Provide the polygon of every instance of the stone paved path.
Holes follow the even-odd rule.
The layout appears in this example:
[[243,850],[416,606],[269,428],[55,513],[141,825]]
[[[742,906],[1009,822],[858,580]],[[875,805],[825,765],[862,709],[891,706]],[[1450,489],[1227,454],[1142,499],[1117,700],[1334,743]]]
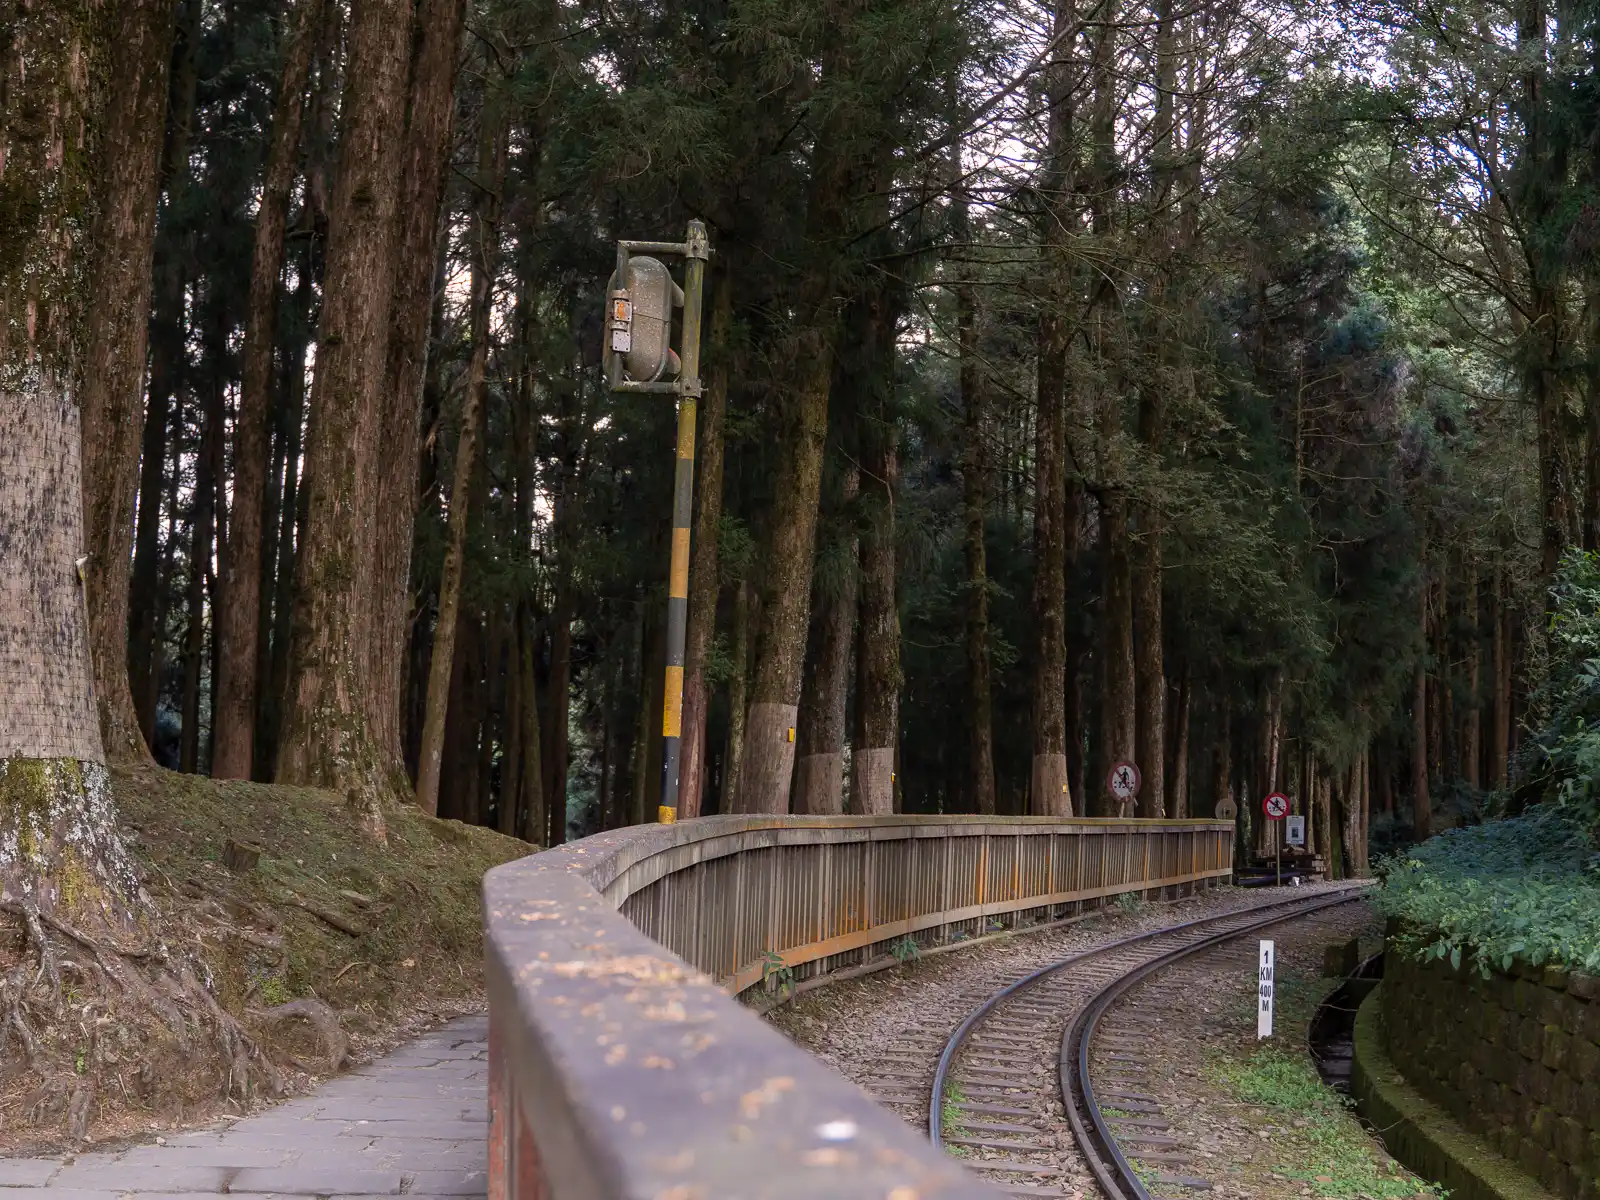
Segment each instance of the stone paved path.
[[380,1061],[330,1081],[314,1092],[220,1130],[183,1133],[117,1152],[79,1154],[73,1159],[0,1159],[0,1200],[111,1200],[135,1194],[142,1200],[182,1195],[185,1200],[200,1200],[207,1195],[354,1197],[393,1196],[478,1197],[486,1194],[487,1072],[487,1018],[476,1016],[457,1020],[410,1043]]

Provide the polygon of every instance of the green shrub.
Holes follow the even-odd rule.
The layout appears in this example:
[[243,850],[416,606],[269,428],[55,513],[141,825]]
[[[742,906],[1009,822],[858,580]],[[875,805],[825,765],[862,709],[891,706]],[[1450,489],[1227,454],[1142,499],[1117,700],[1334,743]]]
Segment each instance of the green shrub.
[[1448,832],[1379,864],[1383,885],[1374,898],[1380,913],[1403,922],[1395,942],[1399,949],[1426,961],[1446,958],[1457,968],[1466,960],[1486,976],[1492,968],[1508,969],[1514,961],[1562,966],[1600,974],[1600,856],[1594,852],[1583,816],[1571,810],[1543,806],[1524,816]]

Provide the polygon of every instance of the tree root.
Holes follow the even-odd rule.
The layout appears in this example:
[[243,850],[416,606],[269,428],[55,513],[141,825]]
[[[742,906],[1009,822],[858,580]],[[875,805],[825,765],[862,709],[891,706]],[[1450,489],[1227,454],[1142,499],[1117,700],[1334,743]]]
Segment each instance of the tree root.
[[329,1071],[337,1070],[344,1062],[348,1055],[349,1042],[340,1025],[337,1014],[321,1000],[302,998],[264,1010],[254,1010],[251,1014],[267,1025],[275,1025],[291,1018],[299,1018],[308,1022],[319,1034],[327,1051]]
[[[218,1001],[207,966],[190,953],[175,953],[164,943],[140,947],[119,944],[113,932],[90,934],[48,912],[9,901],[0,902],[0,911],[19,920],[26,946],[38,956],[37,968],[22,962],[0,977],[0,1082],[33,1077],[36,1085],[24,1104],[33,1123],[59,1119],[64,1136],[76,1142],[88,1135],[98,1095],[148,1091],[158,1078],[168,1087],[174,1074],[183,1074],[198,1100],[208,1094],[247,1103],[259,1093],[280,1094],[283,1078],[252,1037]],[[20,1045],[26,1065],[3,1051],[12,1040]],[[329,1040],[329,1047],[342,1062],[344,1048]],[[329,1009],[326,1015],[340,1039],[337,1020]],[[14,1115],[0,1110],[0,1127]],[[306,1015],[316,1023],[323,1015]]]

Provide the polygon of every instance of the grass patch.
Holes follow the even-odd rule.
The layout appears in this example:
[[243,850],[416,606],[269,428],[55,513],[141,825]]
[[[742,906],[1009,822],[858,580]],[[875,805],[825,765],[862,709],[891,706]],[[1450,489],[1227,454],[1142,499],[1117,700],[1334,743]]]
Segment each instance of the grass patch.
[[1368,1197],[1372,1200],[1393,1200],[1420,1195],[1444,1196],[1444,1190],[1416,1179],[1381,1154],[1350,1109],[1351,1101],[1325,1086],[1305,1056],[1266,1045],[1243,1060],[1216,1060],[1210,1069],[1214,1079],[1242,1101],[1281,1113],[1284,1125],[1273,1144],[1288,1160],[1275,1167],[1278,1174],[1325,1197]]
[[945,1136],[965,1136],[967,1132],[963,1123],[963,1115],[960,1106],[967,1101],[958,1081],[949,1080],[946,1085],[941,1105],[941,1124]]

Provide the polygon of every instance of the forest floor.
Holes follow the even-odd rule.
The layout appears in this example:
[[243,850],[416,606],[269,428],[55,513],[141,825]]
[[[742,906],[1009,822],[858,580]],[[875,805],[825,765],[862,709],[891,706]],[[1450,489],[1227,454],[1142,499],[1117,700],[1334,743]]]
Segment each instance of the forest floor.
[[[22,1055],[0,1054],[0,1157],[69,1148],[64,1098],[75,1091],[73,1076],[97,1075],[86,1140],[101,1144],[131,1140],[151,1131],[195,1127],[309,1089],[343,1067],[368,1063],[409,1037],[482,1005],[481,879],[486,869],[531,852],[531,846],[487,829],[431,818],[410,807],[389,811],[387,845],[362,837],[338,796],[320,790],[220,781],[146,766],[112,771],[123,831],[159,917],[153,924],[171,957],[197,961],[218,1004],[235,1019],[278,1078],[278,1095],[229,1096],[228,1064],[205,1054],[166,1053],[158,1062],[99,1034],[112,1015],[82,1004],[79,1031],[52,1027],[47,1045],[31,1064]],[[0,977],[29,952],[20,930],[0,919]],[[230,840],[259,850],[258,861],[232,869],[224,861]],[[331,1010],[338,1024],[270,1015],[296,999],[307,1016]]]

